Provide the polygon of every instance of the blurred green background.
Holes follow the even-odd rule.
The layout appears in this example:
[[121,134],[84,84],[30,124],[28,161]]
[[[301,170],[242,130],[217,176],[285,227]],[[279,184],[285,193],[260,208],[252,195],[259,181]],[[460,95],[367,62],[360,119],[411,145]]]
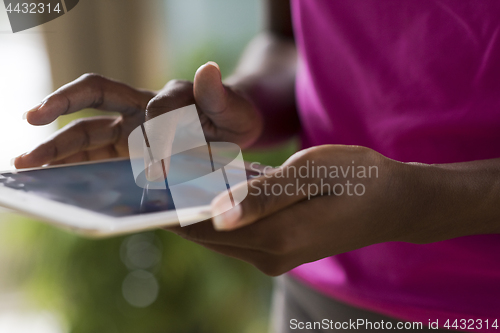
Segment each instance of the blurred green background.
[[[3,283],[23,292],[38,309],[54,313],[70,333],[199,332],[228,333],[267,332],[272,280],[248,264],[219,255],[162,230],[100,240],[86,239],[15,214],[4,214],[0,218],[10,221],[3,225],[0,236],[2,269],[7,270]],[[218,62],[225,77],[230,73],[245,45],[259,30],[262,7],[258,0],[219,0],[210,2],[199,0],[167,0],[164,5],[166,28],[165,40],[168,70],[163,76],[163,84],[172,78],[191,79],[199,66],[209,60]],[[297,145],[292,142],[268,151],[244,152],[244,159],[274,166],[279,165],[295,151]],[[95,110],[61,118],[60,126],[78,117],[96,114]]]

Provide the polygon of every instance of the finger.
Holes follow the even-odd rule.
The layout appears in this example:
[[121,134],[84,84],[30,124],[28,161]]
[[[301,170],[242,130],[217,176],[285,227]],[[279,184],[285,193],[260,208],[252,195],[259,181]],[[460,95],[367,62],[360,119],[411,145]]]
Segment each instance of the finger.
[[176,80],[171,80],[148,104],[146,110],[146,122],[143,127],[147,134],[146,146],[151,147],[154,142],[155,147],[155,151],[161,151],[164,157],[161,161],[151,161],[146,157],[145,162],[146,176],[149,181],[158,181],[165,178],[169,170],[170,156],[172,152],[172,146],[177,127],[181,114],[172,114],[168,122],[162,121],[163,122],[149,121],[159,116],[186,106],[194,104],[192,83],[188,81]]
[[230,246],[216,245],[205,243],[196,243],[208,249],[223,255],[244,261],[252,265],[267,275],[272,276],[277,276],[283,274],[294,267],[289,265],[289,261],[285,258],[258,251],[238,248]]
[[168,82],[160,92],[149,101],[146,108],[145,120],[148,121],[163,114],[195,103],[193,92],[193,85],[191,82],[182,80],[173,80]]
[[66,164],[87,162],[92,161],[96,161],[120,157],[120,155],[113,145],[109,145],[104,147],[91,150],[81,151],[75,154],[58,161],[51,162],[47,165],[62,165]]
[[247,192],[248,187],[248,194],[243,201],[227,211],[223,193],[212,201],[212,211],[214,227],[219,230],[232,230],[251,223],[270,215],[282,209],[312,196],[324,195],[327,188],[323,183],[321,178],[313,177],[301,177],[298,171],[304,168],[308,169],[317,156],[314,156],[306,150],[294,155],[279,168],[270,173],[237,185],[231,188],[234,197],[242,197]]
[[116,143],[120,137],[120,117],[93,117],[78,120],[70,124],[57,132],[46,141],[31,151],[16,158],[15,163],[16,168],[27,168],[41,166],[52,162],[59,161],[83,151],[96,149]]
[[[240,243],[238,242],[214,242],[207,238],[203,238],[188,236],[192,233],[186,233],[189,227],[194,227],[195,225],[191,225],[191,226],[182,228],[180,227],[172,227],[166,229],[188,240],[220,254],[244,261],[251,264],[263,272],[268,275],[275,276],[283,273],[292,268],[292,266],[287,267],[283,266],[285,262],[294,262],[298,259],[301,260],[300,256],[291,256],[271,253],[250,247],[242,247]],[[204,226],[208,227],[207,231],[212,230],[214,236],[224,235],[225,238],[229,239],[234,238],[234,235],[229,236],[230,233],[219,233],[214,231],[212,226],[207,222],[198,223],[196,226]],[[297,262],[296,265],[298,265],[302,262]],[[226,245],[228,243],[231,245]]]
[[154,95],[152,92],[135,89],[126,85],[103,77],[95,74],[86,74],[71,83],[65,85],[50,95],[38,106],[27,112],[26,118],[31,125],[44,125],[53,121],[61,115],[69,114],[87,108],[93,108],[101,110],[119,112],[126,116],[135,114],[144,110],[148,102]]
[[232,89],[223,85],[219,66],[214,62],[208,62],[199,68],[196,73],[194,79],[193,91],[196,104],[202,111],[201,119],[208,118],[215,126],[218,131],[206,131],[207,136],[211,139],[211,134],[215,139],[238,143],[241,146],[248,147],[256,138],[257,133],[261,133],[255,126],[261,126],[261,121],[258,121],[259,115],[251,104],[240,94],[235,93]]
[[[354,208],[358,211],[369,208],[359,204],[352,205],[352,209],[343,209],[351,206],[347,204],[345,200],[363,200],[359,197],[330,197],[324,196],[300,202],[286,209],[280,211],[244,228],[222,233],[209,228],[202,223],[182,228],[174,228],[174,232],[187,239],[219,253],[249,262],[268,275],[274,276],[282,274],[294,267],[310,261],[314,258],[319,259],[346,252],[373,244],[362,239],[364,234],[377,235],[380,242],[387,241],[384,237],[385,231],[377,225],[368,225],[364,222],[352,218]],[[335,215],[320,214],[316,212],[324,212],[326,207],[331,211],[335,211]],[[332,244],[325,248],[324,244]]]
[[228,106],[228,94],[222,83],[220,69],[217,63],[210,61],[200,67],[197,71],[194,78],[194,87],[193,85],[194,96],[198,106],[204,111],[204,113],[210,117],[216,116],[226,110]]
[[[329,197],[325,196],[303,201],[277,212],[245,227],[225,232],[216,231],[208,222],[203,222],[184,227],[167,228],[184,238],[195,242],[208,244],[228,246],[259,251],[276,255],[287,255],[301,252],[301,249],[315,246],[308,243],[315,239],[320,235],[325,235],[333,241],[337,239],[336,235],[331,235],[332,225],[337,219],[348,219],[348,216],[331,216],[314,213],[324,211],[326,206],[333,211],[337,205],[341,205]],[[341,226],[337,228],[340,236],[348,226]]]
[[252,225],[246,228],[242,228],[227,232],[221,233],[214,229],[210,221],[206,221],[183,227],[169,227],[168,230],[188,240],[200,243],[229,246],[243,249],[260,251],[264,252],[273,253],[271,246],[271,242],[268,243],[269,235],[279,234],[279,223],[268,223],[264,226],[259,222]]

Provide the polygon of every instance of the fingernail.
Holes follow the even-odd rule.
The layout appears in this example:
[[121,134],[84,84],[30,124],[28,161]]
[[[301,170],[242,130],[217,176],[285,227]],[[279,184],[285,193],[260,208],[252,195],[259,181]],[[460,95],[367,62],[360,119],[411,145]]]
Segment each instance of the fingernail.
[[10,161],[10,165],[12,166],[15,166],[15,163],[16,159],[21,158],[28,154],[29,153],[24,153],[20,155],[11,159]]
[[210,61],[206,63],[206,65],[210,65],[216,67],[220,72],[220,68],[219,66],[216,62],[212,61]]
[[28,113],[37,111],[41,106],[43,104],[41,103],[39,104],[23,114],[22,117],[23,120],[26,120],[27,118]]
[[[236,205],[236,206],[227,211],[226,211],[213,217],[213,222],[215,229],[220,230],[225,230],[232,229],[237,226],[238,222],[242,216],[242,212],[241,205]],[[213,208],[213,215],[217,214],[217,206]]]

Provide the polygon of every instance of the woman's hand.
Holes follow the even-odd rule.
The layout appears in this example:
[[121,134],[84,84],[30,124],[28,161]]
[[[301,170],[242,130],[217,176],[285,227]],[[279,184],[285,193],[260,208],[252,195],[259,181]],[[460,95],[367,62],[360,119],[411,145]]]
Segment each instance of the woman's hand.
[[30,152],[15,158],[16,168],[26,168],[52,164],[72,163],[116,157],[128,157],[128,137],[132,130],[144,122],[170,111],[192,104],[196,104],[205,135],[209,141],[224,141],[233,142],[244,148],[254,143],[261,134],[263,125],[261,117],[254,106],[240,93],[222,84],[220,72],[217,64],[210,62],[198,68],[193,82],[175,80],[168,82],[160,92],[155,92],[135,89],[121,83],[93,74],[88,74],[61,88],[48,97],[38,106],[27,113],[27,121],[34,125],[46,125],[61,115],[69,114],[87,108],[94,108],[106,111],[120,112],[121,116],[101,117],[93,117],[77,120],[57,132],[53,136]]

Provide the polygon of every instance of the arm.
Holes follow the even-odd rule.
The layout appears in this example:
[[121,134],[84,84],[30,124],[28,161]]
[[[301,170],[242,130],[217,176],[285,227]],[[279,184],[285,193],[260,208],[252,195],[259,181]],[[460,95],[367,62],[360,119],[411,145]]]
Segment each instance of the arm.
[[[301,264],[379,243],[396,241],[423,244],[471,235],[500,233],[500,159],[437,165],[398,162],[387,158],[370,149],[357,146],[325,145],[307,149],[295,154],[281,167],[272,173],[248,181],[248,196],[241,204],[222,214],[220,197],[212,202],[214,228],[228,232],[217,232],[210,224],[201,223],[183,228],[174,228],[174,232],[215,251],[247,261],[269,275],[279,275]],[[310,171],[325,166],[329,174],[312,177],[301,177],[293,171],[302,168]],[[340,172],[332,177],[332,167],[347,169],[356,165],[356,174]],[[358,166],[378,171],[367,177],[357,175]],[[247,184],[241,184],[231,189],[233,194],[245,190]]]
[[289,0],[267,0],[266,5],[265,30],[251,41],[244,52],[236,69],[232,75],[225,80],[226,84],[244,95],[255,105],[262,117],[264,122],[263,134],[253,146],[260,146],[272,144],[288,139],[299,131],[300,126],[295,103],[295,78],[297,55],[294,39]]
[[399,227],[395,239],[415,243],[428,243],[463,236],[481,234],[496,234],[500,232],[500,159],[484,160],[460,163],[427,165],[423,164],[403,164],[405,177],[409,182],[404,187],[416,189],[411,201],[407,200],[408,208],[407,223]]

